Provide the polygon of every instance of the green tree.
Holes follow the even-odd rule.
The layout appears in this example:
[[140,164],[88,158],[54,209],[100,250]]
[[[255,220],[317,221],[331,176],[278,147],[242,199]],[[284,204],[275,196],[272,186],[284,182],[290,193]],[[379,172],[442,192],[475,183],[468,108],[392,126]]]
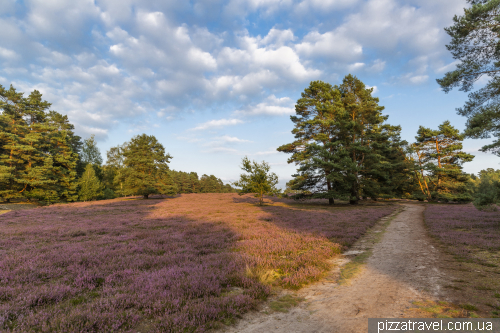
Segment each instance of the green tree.
[[90,138],[84,140],[80,155],[81,156],[81,160],[85,165],[89,164],[101,166],[103,162],[101,154],[99,149],[95,140],[95,136],[93,133]]
[[[295,142],[278,147],[278,151],[292,154],[288,162],[298,165],[298,172],[288,184],[290,191],[297,191],[296,198],[306,195],[312,198],[328,198],[330,204],[334,204],[334,198],[348,198],[352,204],[356,204],[360,196],[376,198],[382,195],[392,195],[403,185],[408,177],[404,151],[405,142],[399,139],[400,127],[383,124],[387,117],[381,114],[383,107],[378,105],[379,100],[371,95],[373,89],[367,89],[363,83],[352,75],[347,75],[340,86],[332,86],[321,81],[314,81],[302,94],[295,107],[296,115],[290,117],[295,126],[292,132],[295,136]],[[405,172],[405,175],[395,174],[395,171]]]
[[440,124],[438,130],[434,130],[420,126],[416,137],[417,143],[414,145],[418,153],[418,163],[421,170],[420,174],[426,187],[422,189],[424,194],[429,198],[433,200],[454,201],[471,201],[472,198],[467,186],[470,177],[462,171],[462,164],[473,160],[474,156],[462,151],[462,143],[464,136],[447,121]]
[[76,163],[78,156],[79,137],[75,136],[73,132],[74,127],[68,122],[67,117],[61,115],[54,111],[48,111],[51,104],[43,100],[41,94],[35,90],[26,98],[11,86],[8,91],[0,84],[0,196],[8,200],[22,197],[33,198],[50,202],[62,200],[67,201],[77,200],[75,179],[76,175]]
[[102,195],[103,186],[96,175],[92,164],[87,163],[86,167],[82,176],[79,180],[79,192],[78,192],[80,200],[85,201],[95,200],[97,198]]
[[490,209],[496,204],[500,204],[500,170],[495,170],[491,168],[479,171],[479,178],[475,181],[474,196],[473,194],[474,200],[473,202],[477,209],[483,210],[486,209]]
[[104,169],[104,173],[103,180],[107,188],[112,189],[116,195],[120,196],[125,196],[129,194],[125,189],[124,184],[124,179],[123,175],[125,166],[124,161],[125,160],[124,153],[127,147],[127,142],[120,146],[112,147],[107,153],[107,160],[106,165]]
[[124,161],[123,159],[124,168],[119,180],[123,182],[124,190],[137,195],[142,195],[146,200],[150,194],[167,194],[172,195],[177,193],[177,187],[169,173],[168,163],[172,157],[168,153],[166,154],[163,145],[157,141],[156,137],[144,134],[133,137],[123,152]]
[[[467,0],[471,7],[464,9],[464,16],[454,16],[454,25],[445,29],[452,39],[447,48],[458,62],[456,69],[445,74],[444,78],[436,80],[446,93],[457,87],[462,91],[467,92],[472,90],[474,83],[484,76],[489,77],[489,81],[483,88],[469,94],[469,99],[462,108],[457,109],[458,113],[468,118],[465,133],[467,137],[476,138],[489,138],[492,133],[496,138],[500,137],[500,15],[500,0]],[[482,147],[481,151],[491,151],[500,156],[500,140],[496,139],[492,144]]]
[[279,193],[279,189],[275,188],[278,182],[278,176],[274,173],[270,172],[270,165],[264,161],[260,164],[255,161],[251,162],[247,157],[243,157],[241,169],[245,171],[248,174],[241,174],[239,181],[233,183],[233,185],[242,188],[238,191],[240,196],[246,193],[254,193],[255,197],[259,198],[259,205],[262,206],[264,199],[264,195],[275,195]]

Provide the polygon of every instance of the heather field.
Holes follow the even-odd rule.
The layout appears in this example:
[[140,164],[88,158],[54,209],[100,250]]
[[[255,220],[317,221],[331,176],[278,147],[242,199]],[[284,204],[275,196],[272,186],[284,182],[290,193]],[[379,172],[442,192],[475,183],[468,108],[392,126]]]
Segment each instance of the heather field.
[[327,260],[349,246],[380,218],[394,212],[395,206],[330,207],[319,204],[299,204],[286,200],[276,200],[261,208],[254,197],[231,194],[193,194],[165,199],[123,199],[62,205],[6,213],[0,216],[0,332],[201,332],[226,322],[253,308],[261,300],[268,296],[272,286],[295,289],[320,278],[329,267]]
[[446,244],[451,246],[451,252],[460,258],[468,261],[487,264],[488,261],[498,259],[495,255],[496,253],[500,254],[500,212],[487,212],[477,210],[472,204],[464,205],[449,205],[428,205],[425,212],[425,220],[431,235],[437,238]]

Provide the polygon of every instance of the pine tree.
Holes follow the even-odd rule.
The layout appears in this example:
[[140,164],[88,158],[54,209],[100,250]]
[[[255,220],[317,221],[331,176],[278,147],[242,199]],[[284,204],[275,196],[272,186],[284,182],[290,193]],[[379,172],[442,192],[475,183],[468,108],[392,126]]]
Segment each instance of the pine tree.
[[415,146],[418,152],[419,158],[419,165],[421,169],[421,176],[425,183],[427,189],[424,189],[424,193],[433,200],[452,201],[461,201],[466,202],[472,200],[472,196],[467,187],[469,176],[462,171],[462,164],[473,160],[474,156],[462,151],[462,143],[464,136],[447,121],[439,125],[438,130],[434,130],[420,126],[416,136],[417,142]]
[[[458,114],[468,117],[467,126],[465,133],[467,137],[476,138],[489,138],[492,133],[496,138],[500,137],[500,39],[500,28],[499,24],[500,6],[500,0],[466,0],[472,7],[464,9],[464,15],[453,17],[454,25],[445,29],[452,39],[447,48],[452,54],[454,59],[458,60],[456,69],[445,74],[444,78],[436,80],[446,93],[459,86],[459,90],[467,92],[472,90],[474,83],[484,76],[490,77],[488,83],[477,91],[469,94],[469,99],[462,108],[457,108]],[[500,156],[500,139],[496,139],[492,144],[482,147],[481,151],[491,151]]]
[[240,196],[246,193],[254,193],[255,197],[259,198],[259,205],[263,206],[264,195],[275,195],[279,193],[279,189],[275,188],[278,182],[278,178],[275,173],[271,173],[269,164],[264,161],[260,164],[255,161],[251,162],[247,157],[243,157],[241,169],[245,171],[248,174],[241,174],[239,181],[232,183],[238,187],[242,187],[238,192]]
[[[371,95],[373,89],[367,89],[363,83],[352,75],[347,75],[340,86],[335,86],[319,81],[312,82],[305,90],[295,107],[296,115],[290,117],[296,126],[292,131],[296,140],[292,143],[281,146],[277,150],[292,154],[288,161],[299,166],[298,172],[288,184],[290,191],[296,191],[295,198],[306,196],[312,198],[328,198],[330,204],[334,204],[334,198],[348,198],[351,204],[356,204],[361,196],[375,198],[385,195],[402,194],[405,180],[409,178],[409,172],[403,149],[407,143],[399,139],[400,127],[384,124],[388,117],[381,114],[383,107],[378,105],[379,100]],[[397,177],[393,174],[398,171]]]
[[0,190],[0,196],[8,200],[21,197],[33,198],[50,202],[62,200],[71,201],[76,199],[75,186],[74,182],[76,161],[78,156],[74,150],[77,148],[79,137],[75,136],[67,119],[54,111],[46,112],[51,104],[42,100],[42,95],[36,90],[26,97],[16,91],[12,86],[7,90],[0,85]]
[[295,107],[296,115],[290,117],[295,126],[291,133],[295,135],[295,142],[281,146],[276,150],[292,154],[287,163],[294,163],[299,166],[298,172],[289,184],[293,189],[298,190],[302,193],[311,194],[313,198],[328,198],[330,204],[334,204],[334,198],[343,195],[345,191],[343,177],[340,173],[342,167],[338,165],[347,157],[341,155],[342,148],[338,138],[339,124],[338,120],[345,112],[342,102],[340,91],[329,84],[321,81],[314,81],[302,94]]
[[85,201],[89,201],[94,200],[98,197],[102,195],[103,186],[96,175],[92,164],[88,163],[87,164],[83,174],[78,183],[79,185],[79,192],[78,192],[80,200]]
[[165,150],[155,137],[143,134],[132,138],[123,152],[123,161],[124,167],[123,172],[120,176],[120,179],[123,183],[125,191],[135,194],[142,195],[146,200],[150,194],[167,194],[172,195],[177,193],[177,187],[169,173],[168,163],[172,156],[165,154]]

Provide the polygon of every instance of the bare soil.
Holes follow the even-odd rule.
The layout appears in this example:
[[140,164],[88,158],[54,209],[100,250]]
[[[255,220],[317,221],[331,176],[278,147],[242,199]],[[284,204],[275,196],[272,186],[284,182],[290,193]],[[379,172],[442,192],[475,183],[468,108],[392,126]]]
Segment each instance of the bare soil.
[[[402,204],[402,211],[394,216],[390,222],[385,218],[350,250],[342,256],[333,260],[334,267],[326,278],[319,282],[296,292],[296,296],[305,298],[304,302],[287,313],[269,312],[269,308],[265,306],[259,312],[249,313],[233,326],[225,329],[226,332],[281,332],[285,333],[314,332],[329,332],[354,333],[367,331],[367,318],[387,318],[408,317],[415,305],[436,301],[451,301],[449,289],[444,288],[453,278],[439,268],[440,261],[449,260],[435,245],[426,232],[423,219],[424,204]],[[372,252],[358,274],[343,284],[338,283],[343,265],[351,261],[355,261],[354,257],[364,255],[368,251]]]

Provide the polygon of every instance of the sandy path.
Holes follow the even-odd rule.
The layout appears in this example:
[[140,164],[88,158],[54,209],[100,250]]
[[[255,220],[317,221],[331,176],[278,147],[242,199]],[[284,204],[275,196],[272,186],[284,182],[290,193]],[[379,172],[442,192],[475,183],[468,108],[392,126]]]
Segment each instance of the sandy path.
[[[355,333],[367,331],[367,318],[401,317],[407,308],[411,306],[411,302],[416,300],[444,298],[441,287],[444,274],[436,268],[440,253],[431,244],[424,228],[423,217],[424,206],[418,205],[406,204],[403,211],[396,216],[389,225],[380,242],[371,246],[366,239],[358,242],[353,250],[363,251],[371,247],[373,254],[368,260],[364,270],[347,285],[340,286],[327,278],[298,292],[306,301],[289,312],[267,315],[263,313],[252,313],[247,315],[233,327],[228,328],[226,332],[280,332],[287,333],[324,332]],[[338,268],[331,271],[331,276],[338,274]],[[376,226],[374,232],[378,232]]]

